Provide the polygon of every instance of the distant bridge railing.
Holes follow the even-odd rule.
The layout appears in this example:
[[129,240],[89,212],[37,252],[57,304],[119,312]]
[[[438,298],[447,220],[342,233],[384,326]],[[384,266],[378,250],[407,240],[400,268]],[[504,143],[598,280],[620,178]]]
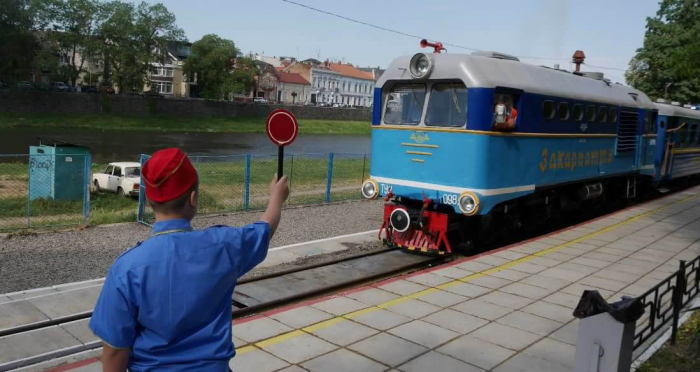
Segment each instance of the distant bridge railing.
[[[269,196],[269,185],[277,169],[277,155],[265,155],[244,154],[240,155],[189,156],[199,175],[199,214],[212,214],[265,209]],[[329,154],[301,154],[285,155],[284,173],[289,179],[290,194],[286,205],[297,205],[327,203],[361,198],[360,187],[369,174],[369,154],[328,153]],[[144,181],[141,185],[137,216],[137,222],[151,225],[155,217],[145,197]],[[142,166],[148,159],[149,155],[141,155]]]

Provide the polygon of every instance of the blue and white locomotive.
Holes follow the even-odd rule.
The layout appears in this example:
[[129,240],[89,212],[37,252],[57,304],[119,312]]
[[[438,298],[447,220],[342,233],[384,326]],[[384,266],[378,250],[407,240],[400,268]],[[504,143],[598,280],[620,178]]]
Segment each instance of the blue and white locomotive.
[[425,252],[450,253],[455,249],[467,249],[479,242],[486,242],[503,231],[544,221],[559,214],[604,203],[607,198],[634,198],[639,183],[658,183],[700,173],[700,150],[698,142],[700,112],[671,105],[653,103],[643,92],[608,81],[596,73],[575,73],[522,63],[516,57],[490,52],[480,52],[470,55],[440,53],[436,46],[436,53],[400,57],[393,61],[376,85],[372,123],[372,152],[370,178],[361,186],[364,198],[384,197],[387,201],[381,234],[386,244]]

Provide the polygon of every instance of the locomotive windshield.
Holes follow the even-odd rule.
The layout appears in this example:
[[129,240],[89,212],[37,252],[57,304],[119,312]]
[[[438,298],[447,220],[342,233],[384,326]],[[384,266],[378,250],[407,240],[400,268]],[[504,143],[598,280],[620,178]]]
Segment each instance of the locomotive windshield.
[[459,81],[455,83],[437,83],[432,85],[425,121],[425,125],[432,126],[441,126],[460,127],[464,125],[466,121],[467,95],[467,89],[465,85]]
[[388,124],[420,124],[426,93],[426,86],[423,84],[395,84],[392,88],[387,97],[384,118],[384,122]]

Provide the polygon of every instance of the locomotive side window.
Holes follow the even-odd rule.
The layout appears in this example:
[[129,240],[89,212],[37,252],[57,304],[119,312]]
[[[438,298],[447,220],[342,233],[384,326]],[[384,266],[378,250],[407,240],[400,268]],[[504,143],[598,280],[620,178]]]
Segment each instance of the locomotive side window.
[[562,121],[568,121],[570,117],[570,112],[568,103],[564,102],[560,102],[558,106],[558,112],[559,120]]
[[596,109],[594,105],[588,105],[586,109],[586,121],[590,122],[594,122],[596,119]]
[[555,112],[555,106],[554,102],[549,100],[545,100],[543,104],[542,113],[543,118],[550,120],[554,118]]
[[695,124],[691,125],[688,138],[688,143],[691,147],[692,146],[696,143],[697,138],[697,126],[698,125]]
[[467,105],[467,88],[463,83],[459,82],[453,83],[434,83],[432,87],[425,118],[425,125],[432,126],[438,126],[461,127],[466,123]]
[[611,108],[609,112],[609,118],[612,123],[616,123],[618,120],[618,112],[617,108]]
[[384,121],[387,124],[419,124],[421,120],[426,94],[426,86],[423,84],[395,84],[392,88],[387,97],[385,106]]
[[603,123],[607,121],[608,114],[608,110],[606,107],[602,106],[598,108],[598,122],[599,120],[602,124]]
[[579,122],[583,120],[583,108],[581,104],[574,104],[573,109],[573,120]]

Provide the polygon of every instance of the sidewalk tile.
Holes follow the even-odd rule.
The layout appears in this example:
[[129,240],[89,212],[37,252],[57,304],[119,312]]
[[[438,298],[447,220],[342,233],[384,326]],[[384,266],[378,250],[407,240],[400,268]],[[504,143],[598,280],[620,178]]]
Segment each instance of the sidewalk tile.
[[574,282],[579,280],[587,276],[587,274],[566,270],[556,267],[550,268],[538,274],[539,275],[547,277],[551,277],[557,279],[566,280],[564,281]]
[[352,298],[366,304],[374,306],[399,298],[399,296],[393,293],[379,289],[375,288],[370,288],[364,290],[346,295],[346,297]]
[[256,348],[256,349],[240,354],[237,354],[229,363],[229,367],[233,370],[239,372],[270,372],[278,370],[290,365],[288,363],[264,351]]
[[452,281],[453,279],[438,275],[429,272],[406,278],[406,280],[423,285],[430,287],[435,287],[442,284]]
[[465,363],[457,359],[447,356],[443,354],[432,351],[398,368],[402,371],[407,372],[424,372],[428,371],[451,372],[483,372],[484,370],[470,364]]
[[269,317],[296,329],[301,328],[332,318],[334,316],[310,306],[303,306],[271,315]]
[[574,368],[575,347],[571,345],[548,338],[543,339],[525,350],[524,353],[541,359],[545,359],[551,362],[570,368]]
[[515,309],[519,309],[535,301],[528,298],[515,295],[508,293],[498,291],[494,291],[479,298],[480,300],[504,307]]
[[617,281],[609,279],[602,278],[594,276],[589,276],[579,281],[580,284],[591,286],[608,290],[615,292],[620,290],[626,286],[627,284]]
[[462,334],[466,334],[482,326],[486,325],[488,321],[477,317],[466,314],[450,309],[446,309],[430,315],[422,319],[427,322]]
[[487,288],[493,289],[497,289],[509,284],[513,282],[513,281],[486,275],[484,276],[466,281],[466,283],[472,284]]
[[594,252],[590,252],[584,255],[583,257],[591,259],[598,261],[605,261],[611,263],[613,263],[620,260],[620,257],[616,255],[613,255],[595,251]]
[[529,263],[541,266],[549,267],[553,267],[558,265],[562,263],[561,262],[556,260],[545,257],[536,257],[527,262],[529,262]]
[[392,328],[398,325],[412,321],[412,318],[382,309],[378,309],[369,313],[357,316],[353,316],[351,319],[360,323],[379,330],[384,330]]
[[570,261],[571,263],[583,265],[595,268],[601,269],[611,265],[611,263],[606,261],[596,260],[591,258],[583,257],[578,257]]
[[522,253],[511,251],[513,250],[504,250],[491,254],[494,256],[500,257],[513,261],[527,256],[528,255]]
[[526,273],[509,269],[505,269],[496,272],[490,273],[489,276],[505,279],[513,281],[519,281],[531,275]]
[[313,334],[325,340],[340,346],[345,346],[368,337],[377,333],[378,331],[358,323],[351,321],[342,321],[331,326],[312,331]]
[[477,262],[473,260],[471,260],[454,266],[455,267],[472,272],[477,273],[490,269],[494,266],[484,263]]
[[483,263],[494,266],[500,266],[512,262],[512,260],[492,255],[488,255],[481,257],[475,261],[482,263]]
[[309,361],[302,364],[302,367],[313,372],[326,372],[330,371],[337,372],[355,372],[359,371],[376,372],[386,371],[386,367],[369,359],[352,352],[345,349],[340,349],[328,354],[324,355]]
[[498,323],[513,327],[542,336],[548,335],[563,325],[563,323],[558,322],[520,311],[516,311],[497,320]]
[[376,288],[394,293],[399,295],[404,296],[418,292],[427,289],[427,287],[410,281],[404,280],[398,280],[393,282],[379,286]]
[[528,298],[533,299],[540,299],[552,293],[554,290],[547,289],[531,285],[521,283],[517,282],[504,287],[499,289],[499,291],[517,295]]
[[437,349],[437,351],[485,369],[489,370],[498,365],[516,352],[478,339],[471,336],[463,336]]
[[563,327],[559,329],[552,333],[549,337],[556,340],[572,345],[576,345],[576,343],[578,332],[578,327],[579,321],[577,319],[572,322],[568,323]]
[[525,354],[520,354],[515,356],[493,370],[495,372],[529,372],[533,371],[542,372],[566,372],[572,370],[557,364]]
[[369,305],[353,299],[340,296],[342,297],[337,297],[321,302],[317,303],[312,306],[320,310],[336,315],[343,315],[355,311],[369,307]]
[[598,288],[592,286],[586,285],[579,283],[574,283],[560,290],[559,292],[573,295],[580,298],[585,290],[598,290],[603,298],[608,298],[615,293],[609,290]]
[[525,348],[541,338],[541,336],[502,324],[494,322],[478,329],[470,334],[470,336],[507,348],[517,351],[523,350]]
[[568,281],[539,275],[533,275],[529,277],[522,280],[521,283],[532,285],[539,287],[548,289],[553,290],[558,290],[567,286],[573,283]]
[[541,265],[534,264],[530,262],[524,262],[516,265],[512,267],[513,270],[531,274],[535,274],[545,270],[549,267]]
[[297,364],[337,349],[337,346],[333,345],[314,336],[304,333],[300,335],[271,345],[263,346],[264,350],[272,354],[293,364]]
[[77,346],[81,344],[72,336],[60,327],[55,326],[25,333],[21,333],[0,338],[0,364],[25,358],[73,346]]
[[59,292],[53,288],[44,288],[46,289],[23,291],[11,293],[5,293],[4,295],[8,297],[14,301],[37,297],[40,296],[51,295]]
[[484,319],[493,321],[513,311],[512,309],[485,302],[480,299],[473,299],[457,305],[450,308],[458,311]]
[[525,312],[562,323],[566,323],[574,319],[573,312],[571,308],[566,307],[543,301],[538,301],[521,309],[521,311]]
[[[629,274],[614,270],[610,269],[604,269],[600,271],[593,274],[593,276],[617,281],[623,283],[630,284],[639,279],[638,275]],[[660,280],[666,278],[664,277],[657,279]]]
[[468,283],[459,283],[461,284],[452,285],[443,289],[446,291],[464,296],[471,298],[477,297],[482,295],[491,291],[491,289]]
[[429,293],[415,298],[422,301],[442,307],[449,307],[462,302],[463,302],[469,299],[466,297],[462,296],[442,290],[437,291]]
[[100,340],[89,328],[89,319],[86,319],[77,321],[64,324],[60,326],[74,337],[78,339],[83,344],[90,342]]
[[422,318],[427,315],[441,310],[441,308],[437,306],[413,299],[408,300],[400,303],[386,308],[387,310],[403,315],[416,319]]
[[394,335],[430,348],[433,348],[459,336],[459,334],[444,328],[419,320],[414,320],[416,321],[399,326],[388,331],[390,333]]
[[297,366],[293,365],[291,366],[286,368],[279,371],[280,372],[308,372],[307,370]]
[[410,342],[398,337],[385,333],[381,333],[354,344],[348,347],[350,349],[387,365],[392,366],[397,366],[423,353],[428,350],[423,346]]
[[458,279],[466,277],[475,273],[473,272],[461,269],[455,266],[451,266],[446,268],[437,270],[431,273],[442,276],[453,279]]
[[570,271],[586,275],[590,275],[595,272],[599,271],[599,269],[569,262],[565,262],[557,266],[556,268],[561,270]]
[[233,329],[233,336],[234,336],[247,342],[255,342],[282,334],[293,330],[293,329],[275,320],[265,317],[257,319],[240,324],[236,324],[234,320]]

